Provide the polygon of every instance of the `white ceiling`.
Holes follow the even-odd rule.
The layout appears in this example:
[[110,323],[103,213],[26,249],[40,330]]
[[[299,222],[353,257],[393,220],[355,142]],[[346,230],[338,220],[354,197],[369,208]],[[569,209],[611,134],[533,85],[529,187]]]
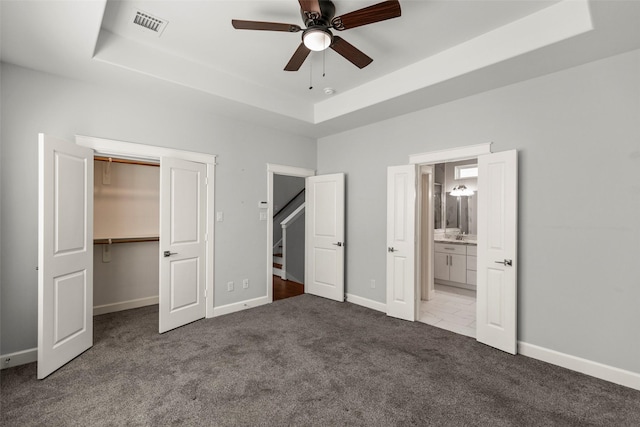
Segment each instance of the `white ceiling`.
[[[338,34],[375,60],[362,71],[331,50],[312,54],[298,72],[282,71],[300,42],[300,33],[234,30],[230,19],[284,22],[303,26],[297,0],[223,1],[78,0],[74,1],[0,1],[2,49],[0,53],[2,61],[78,79],[128,87],[139,86],[183,98],[226,115],[311,136],[318,137],[441,103],[640,47],[640,1],[599,0],[520,0],[498,1],[474,0],[401,0],[402,17],[345,31]],[[136,9],[169,21],[161,36],[131,23]],[[337,16],[378,2],[374,1],[334,0]],[[337,92],[328,97],[322,89],[332,87]]]

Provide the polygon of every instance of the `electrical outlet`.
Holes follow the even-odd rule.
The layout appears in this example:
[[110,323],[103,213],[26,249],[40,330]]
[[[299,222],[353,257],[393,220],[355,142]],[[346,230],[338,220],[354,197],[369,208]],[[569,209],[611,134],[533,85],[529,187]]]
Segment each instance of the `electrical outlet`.
[[249,287],[249,279],[243,279],[243,287],[244,289],[248,289]]
[[370,287],[373,289],[375,289],[376,285],[376,283],[375,279],[371,279],[370,282]]
[[103,249],[102,254],[102,261],[103,263],[107,263],[111,262],[111,245],[107,244],[102,246]]
[[234,283],[233,281],[229,281],[227,284],[227,290],[230,292],[234,290]]

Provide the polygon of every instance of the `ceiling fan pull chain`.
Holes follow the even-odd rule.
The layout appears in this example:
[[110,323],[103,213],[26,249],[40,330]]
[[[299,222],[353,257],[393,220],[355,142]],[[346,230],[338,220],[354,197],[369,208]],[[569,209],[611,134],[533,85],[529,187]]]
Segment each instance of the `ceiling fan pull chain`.
[[312,63],[310,60],[309,65],[310,72],[309,85],[309,90],[311,90],[313,89],[312,80]]
[[326,67],[325,62],[326,54],[326,50],[327,49],[323,50],[323,72],[322,76],[325,77],[326,73]]

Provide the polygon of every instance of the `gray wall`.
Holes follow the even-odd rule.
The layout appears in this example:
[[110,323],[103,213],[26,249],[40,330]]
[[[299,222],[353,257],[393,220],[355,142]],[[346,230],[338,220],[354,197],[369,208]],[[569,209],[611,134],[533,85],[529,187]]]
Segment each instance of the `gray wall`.
[[287,232],[286,265],[287,280],[292,280],[299,283],[304,283],[305,275],[305,226],[306,212],[288,227]]
[[[318,140],[318,173],[347,172],[347,270],[346,285],[348,293],[385,303],[386,166],[408,164],[408,155],[493,141],[493,151],[517,149],[519,153],[519,262],[518,276],[519,340],[569,354],[640,373],[640,214],[640,50],[628,53],[463,99]],[[378,287],[370,289],[370,279],[375,279]]]
[[[168,99],[160,92],[133,92],[71,80],[2,63],[1,78],[1,179],[0,238],[1,266],[1,334],[0,353],[5,354],[37,347],[37,184],[38,172],[37,133],[42,132],[71,141],[79,134],[208,153],[217,154],[215,201],[217,211],[224,211],[224,221],[215,225],[215,276],[216,284],[215,305],[218,306],[266,295],[266,221],[259,221],[258,201],[266,200],[267,182],[266,163],[284,164],[314,169],[316,164],[316,142],[311,139],[222,117],[207,109],[204,94],[191,103],[187,98]],[[226,281],[236,281],[235,292],[226,292]],[[250,279],[250,288],[245,290],[239,285],[245,277]]]
[[273,206],[274,213],[278,211],[305,187],[305,179],[301,177],[274,174],[274,192],[273,196],[274,200],[274,208]]
[[292,203],[280,212],[279,211],[301,191],[305,186],[305,178],[292,176],[274,174],[273,179],[273,211],[276,215],[271,219],[273,222],[273,244],[275,245],[282,237],[282,230],[281,223],[305,201],[305,194],[301,195]]

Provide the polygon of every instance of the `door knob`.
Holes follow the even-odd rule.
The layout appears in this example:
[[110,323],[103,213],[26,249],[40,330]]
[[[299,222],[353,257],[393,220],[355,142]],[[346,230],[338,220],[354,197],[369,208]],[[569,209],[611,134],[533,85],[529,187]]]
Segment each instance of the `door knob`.
[[505,259],[502,261],[495,261],[495,263],[503,264],[505,266],[512,266],[512,260],[510,259]]
[[343,245],[342,242],[338,242],[337,243],[333,243],[331,244],[339,247],[341,247]]
[[164,257],[169,257],[169,256],[177,254],[177,253],[172,252],[168,251],[164,251]]
[[389,253],[393,252],[398,251],[392,247],[389,247],[388,250],[388,252],[391,252]]

